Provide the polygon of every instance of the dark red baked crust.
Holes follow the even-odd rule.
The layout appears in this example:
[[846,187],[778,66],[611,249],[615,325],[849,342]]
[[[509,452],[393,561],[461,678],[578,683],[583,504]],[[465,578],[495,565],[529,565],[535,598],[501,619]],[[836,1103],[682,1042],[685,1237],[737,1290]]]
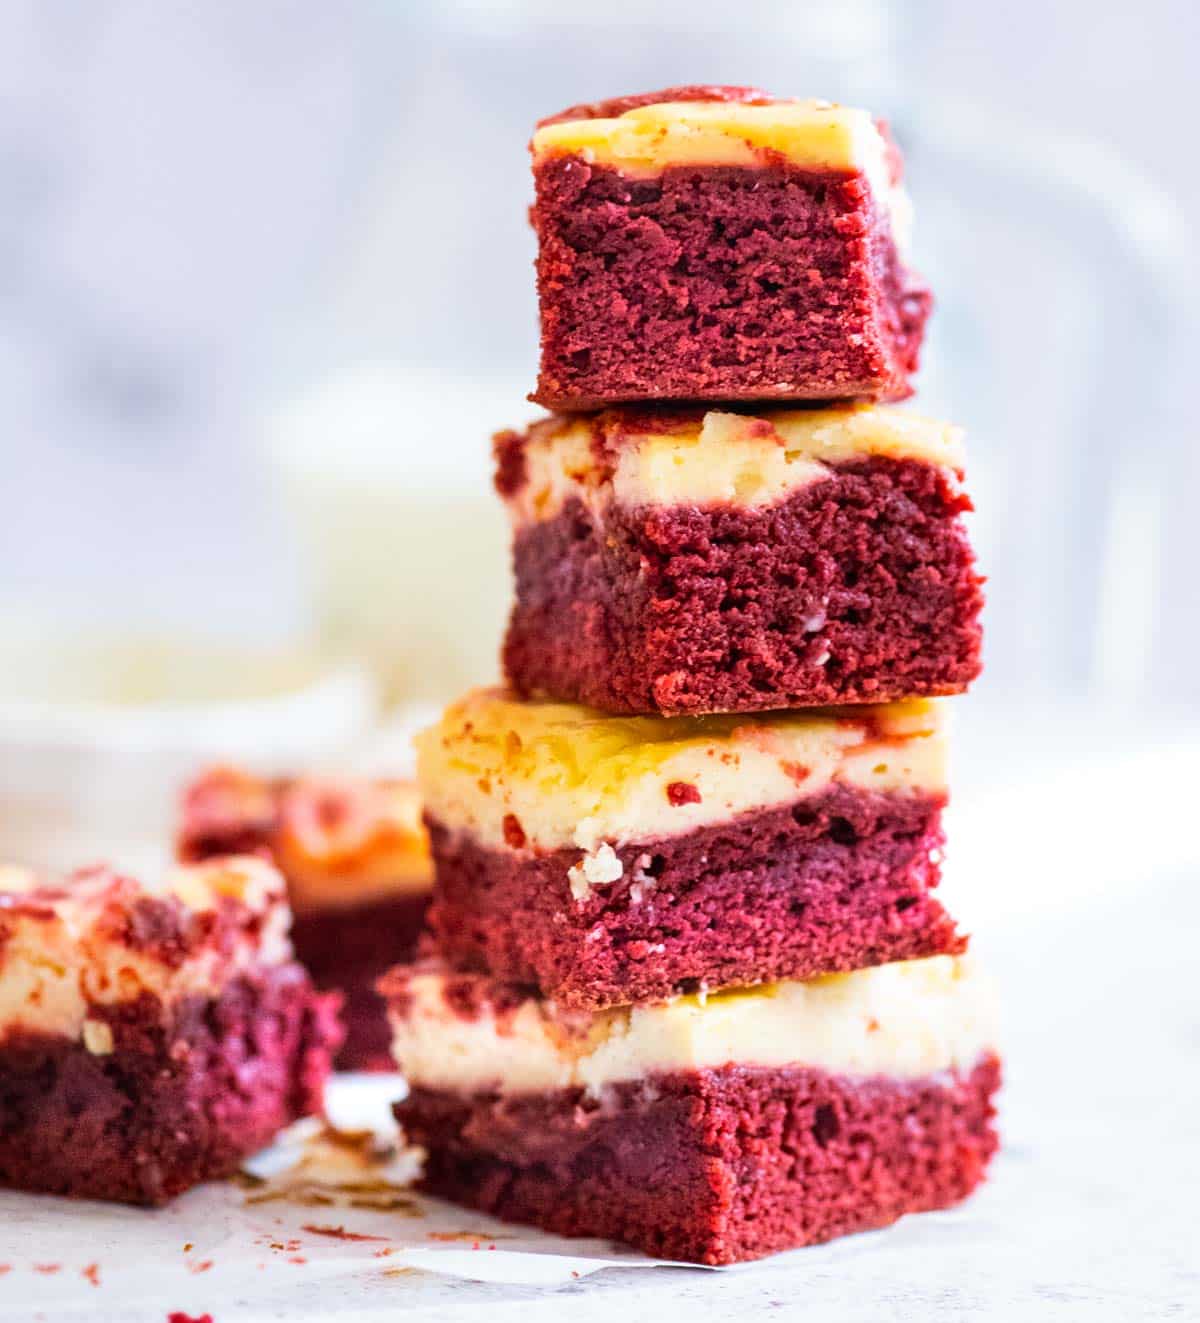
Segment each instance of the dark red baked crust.
[[518,531],[514,546],[516,597],[502,656],[508,682],[522,695],[577,701],[609,712],[705,713],[864,703],[963,691],[980,671],[982,585],[960,516],[971,504],[941,468],[914,460],[872,457],[837,465],[830,476],[769,507],[625,507],[613,503],[600,518],[573,498],[558,515]]
[[567,874],[582,852],[565,848],[540,855],[492,850],[429,819],[437,875],[426,949],[461,967],[534,988],[565,1008],[594,1008],[660,999],[704,985],[712,989],[791,979],[964,950],[966,942],[935,898],[942,841],[940,797],[884,794],[838,786],[789,806],[763,810],[677,836],[619,846],[623,877],[578,901],[571,892]]
[[158,1206],[199,1182],[225,1177],[294,1120],[321,1110],[324,1083],[341,1034],[336,1018],[337,998],[317,995],[303,970],[293,964],[237,978],[215,1000],[196,996],[180,1002],[164,1027],[162,1006],[147,993],[135,1002],[89,1008],[89,1018],[109,1024],[114,1051],[96,1056],[78,1042],[55,1036],[16,1031],[0,1039],[0,1184],[18,1189]]
[[317,987],[342,992],[345,1041],[334,1062],[339,1070],[394,1071],[385,1006],[374,988],[378,978],[396,963],[410,960],[415,952],[429,898],[425,892],[385,898],[351,907],[326,909],[295,917],[292,935],[296,955],[311,974]]
[[909,396],[932,294],[899,257],[888,219],[860,173],[806,170],[766,156],[759,167],[672,167],[653,177],[636,177],[569,155],[541,158],[534,166],[536,198],[530,214],[538,237],[537,277],[541,318],[541,367],[533,400],[560,411],[595,408],[612,402],[660,399],[726,400],[899,399]]
[[847,1077],[801,1067],[775,1069],[737,1066],[661,1076],[607,1087],[598,1099],[577,1091],[504,1097],[492,1094],[465,1097],[417,1086],[395,1109],[408,1137],[428,1151],[423,1185],[429,1192],[513,1221],[531,1223],[560,1235],[606,1237],[628,1243],[656,1257],[713,1264],[731,1263],[890,1224],[905,1214],[947,1207],[961,1201],[977,1186],[997,1145],[991,1099],[1000,1082],[1000,1062],[989,1054],[970,1072],[947,1072],[916,1080]]

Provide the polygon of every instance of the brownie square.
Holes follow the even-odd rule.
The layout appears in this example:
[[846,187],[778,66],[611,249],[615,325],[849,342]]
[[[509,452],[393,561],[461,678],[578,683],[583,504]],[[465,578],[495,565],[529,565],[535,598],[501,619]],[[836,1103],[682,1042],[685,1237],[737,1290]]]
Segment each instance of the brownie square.
[[538,241],[537,275],[541,317],[541,364],[535,400],[555,409],[585,409],[615,402],[660,399],[788,400],[845,398],[896,399],[911,395],[910,376],[915,370],[931,296],[900,255],[909,207],[900,186],[901,160],[885,128],[865,112],[820,102],[775,100],[746,88],[680,88],[570,110],[540,124],[531,144],[536,195],[531,214]]
[[962,517],[972,507],[961,485],[962,445],[958,429],[892,408],[840,408],[762,412],[609,410],[594,416],[557,416],[496,438],[497,488],[508,506],[514,533],[515,601],[502,653],[506,679],[521,694],[580,702],[609,712],[686,714],[880,702],[963,691],[980,671],[982,586]]
[[964,1199],[981,1180],[997,1144],[992,1099],[1000,1078],[986,991],[962,962],[939,958],[766,990],[581,1016],[526,999],[508,987],[424,968],[396,970],[382,985],[391,1006],[398,1062],[412,1089],[395,1109],[408,1137],[427,1151],[423,1188],[441,1197],[562,1235],[608,1237],[668,1259],[723,1265],[890,1224],[905,1214],[947,1207]]
[[436,873],[425,948],[456,964],[536,989],[566,1008],[594,1008],[669,997],[682,991],[795,979],[964,949],[966,942],[938,901],[945,787],[945,744],[938,705],[929,702],[830,714],[774,714],[768,718],[619,718],[568,705],[527,703],[485,690],[452,705],[440,725],[418,737],[419,773],[427,808]]
[[199,1182],[226,1177],[290,1123],[321,1108],[324,1083],[341,1037],[335,996],[317,995],[305,971],[291,959],[282,879],[260,860],[244,858],[183,869],[155,889],[102,868],[82,871],[58,884],[9,870],[0,876],[0,1184],[19,1189],[140,1204],[160,1205]]

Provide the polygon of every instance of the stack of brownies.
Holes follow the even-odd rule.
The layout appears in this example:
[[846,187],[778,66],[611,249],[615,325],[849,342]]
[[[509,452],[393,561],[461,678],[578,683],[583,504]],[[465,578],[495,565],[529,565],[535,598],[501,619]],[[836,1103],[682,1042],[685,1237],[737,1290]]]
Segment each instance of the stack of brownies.
[[947,786],[944,695],[962,691],[979,671],[981,585],[961,521],[963,460],[959,430],[879,403],[908,396],[930,298],[903,261],[908,212],[888,131],[861,110],[707,86],[575,108],[542,123],[533,139],[543,363],[535,399],[557,411],[525,432],[497,437],[497,486],[515,526],[516,601],[503,654],[508,689],[470,693],[419,739],[419,775],[436,872],[422,960],[385,977],[397,1061],[412,1090],[397,1111],[410,1137],[426,1148],[428,1190],[557,1233],[613,1237],[667,1258],[722,1264],[889,1223],[905,1213],[953,1205],[976,1186],[996,1145],[991,1099],[999,1080],[989,989],[963,953],[967,943],[937,900]]

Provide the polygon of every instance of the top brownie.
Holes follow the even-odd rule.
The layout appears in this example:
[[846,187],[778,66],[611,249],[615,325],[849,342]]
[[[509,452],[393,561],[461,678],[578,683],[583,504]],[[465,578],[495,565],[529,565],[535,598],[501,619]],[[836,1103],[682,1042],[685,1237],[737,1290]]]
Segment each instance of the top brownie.
[[896,399],[909,395],[931,296],[902,260],[910,208],[901,187],[901,162],[885,126],[866,112],[819,101],[779,100],[746,88],[685,87],[572,108],[541,122],[531,144],[537,198],[531,212],[539,243],[537,267],[542,333],[541,370],[534,400],[562,411],[647,399],[739,400]]

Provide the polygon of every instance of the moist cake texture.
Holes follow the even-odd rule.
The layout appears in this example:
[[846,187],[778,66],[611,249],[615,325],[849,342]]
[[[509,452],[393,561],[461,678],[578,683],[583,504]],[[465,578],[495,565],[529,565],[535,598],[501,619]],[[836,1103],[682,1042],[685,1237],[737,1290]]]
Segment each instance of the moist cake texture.
[[999,1083],[990,988],[965,961],[936,958],[818,980],[583,1015],[531,1000],[513,988],[427,966],[394,971],[382,985],[391,1005],[397,1061],[412,1089],[396,1110],[409,1136],[428,1150],[424,1184],[433,1193],[562,1234],[614,1237],[662,1257],[713,1263],[733,1262],[890,1223],[905,1213],[950,1206],[976,1186],[995,1147],[991,1097]]
[[239,852],[266,852],[283,872],[295,918],[291,935],[297,956],[320,988],[341,991],[346,1038],[336,1060],[340,1070],[392,1070],[385,1015],[373,985],[387,968],[414,955],[432,884],[432,871],[418,794],[411,782],[311,776],[268,780],[235,768],[213,768],[198,778],[185,792],[177,847],[182,860],[197,860]]
[[531,143],[536,196],[531,215],[539,242],[537,265],[543,351],[535,400],[557,409],[585,409],[623,401],[654,399],[895,399],[908,395],[932,298],[901,256],[909,225],[909,205],[901,187],[901,160],[886,128],[863,111],[816,101],[779,100],[746,88],[688,87],[573,108],[540,123]]
[[963,446],[959,429],[893,408],[845,407],[746,413],[713,410],[613,409],[585,419],[561,415],[496,438],[496,482],[513,524],[516,598],[502,654],[506,678],[522,694],[582,702],[610,712],[698,713],[873,702],[962,691],[980,671],[982,585],[961,516],[972,507],[962,488]]
[[940,876],[946,752],[940,705],[928,701],[838,712],[687,718],[609,717],[574,705],[519,702],[501,691],[477,691],[449,708],[440,724],[418,737],[418,764],[438,876],[428,917],[429,947],[459,966],[536,988],[565,1007],[593,1008],[671,996],[683,990],[792,979],[963,949],[966,942],[932,894]]
[[147,1204],[161,1204],[199,1181],[224,1177],[289,1123],[321,1108],[323,1085],[340,1038],[336,997],[320,996],[291,953],[283,881],[272,867],[255,858],[234,858],[177,870],[154,889],[105,868],[85,869],[61,881],[46,881],[20,870],[0,870],[0,1184],[52,1193]]

